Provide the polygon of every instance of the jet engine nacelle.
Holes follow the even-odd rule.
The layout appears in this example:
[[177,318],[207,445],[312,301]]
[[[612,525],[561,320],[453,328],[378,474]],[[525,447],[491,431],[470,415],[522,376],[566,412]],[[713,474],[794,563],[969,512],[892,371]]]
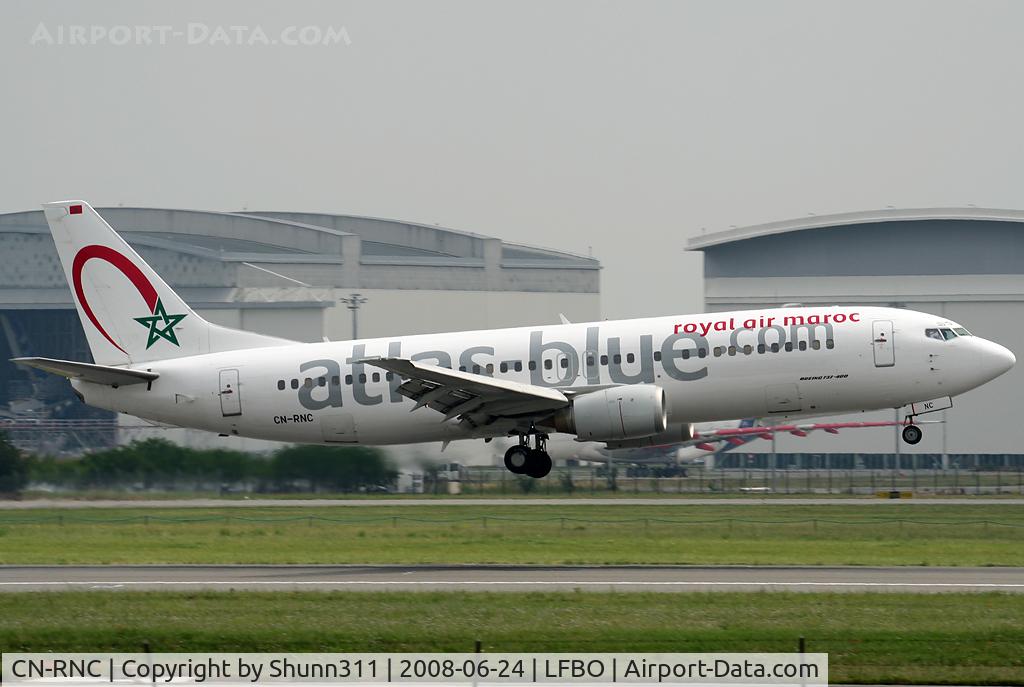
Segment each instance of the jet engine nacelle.
[[690,423],[669,426],[665,431],[649,436],[640,438],[618,441],[608,441],[606,446],[610,449],[626,449],[659,446],[670,446],[692,440],[694,436],[694,425]]
[[570,406],[556,414],[554,423],[557,431],[576,434],[579,441],[610,441],[634,439],[655,435],[665,431],[667,426],[667,413],[665,392],[661,387],[654,385],[629,385],[585,394],[574,398]]

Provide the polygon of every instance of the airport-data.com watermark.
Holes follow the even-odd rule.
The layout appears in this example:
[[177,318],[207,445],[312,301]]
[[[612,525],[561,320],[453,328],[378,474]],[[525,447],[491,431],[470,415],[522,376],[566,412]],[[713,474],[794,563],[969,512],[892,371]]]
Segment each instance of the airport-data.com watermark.
[[49,24],[40,22],[34,29],[29,39],[29,44],[35,46],[59,47],[112,46],[116,47],[137,46],[169,46],[173,45],[196,46],[251,47],[271,46],[300,47],[351,46],[351,39],[344,26],[295,25],[272,29],[257,25],[226,25],[192,22],[182,25],[147,25]]

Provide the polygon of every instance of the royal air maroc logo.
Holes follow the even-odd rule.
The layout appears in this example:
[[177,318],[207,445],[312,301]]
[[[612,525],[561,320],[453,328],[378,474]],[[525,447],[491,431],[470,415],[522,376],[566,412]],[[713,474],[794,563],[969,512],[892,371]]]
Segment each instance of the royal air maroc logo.
[[173,328],[187,315],[183,314],[168,315],[165,311],[162,303],[158,297],[152,316],[132,318],[137,322],[149,329],[146,348],[148,349],[161,338],[165,339],[175,345],[180,346]]
[[100,245],[89,245],[82,248],[74,257],[72,269],[72,279],[74,291],[84,313],[100,333],[114,346],[127,355],[127,351],[113,339],[101,324],[96,316],[85,295],[82,283],[82,271],[86,263],[93,258],[107,262],[123,273],[136,288],[149,309],[149,316],[131,318],[148,329],[147,350],[158,341],[163,339],[179,347],[179,343],[174,328],[188,315],[184,314],[167,314],[156,289],[140,268],[124,255],[109,247]]

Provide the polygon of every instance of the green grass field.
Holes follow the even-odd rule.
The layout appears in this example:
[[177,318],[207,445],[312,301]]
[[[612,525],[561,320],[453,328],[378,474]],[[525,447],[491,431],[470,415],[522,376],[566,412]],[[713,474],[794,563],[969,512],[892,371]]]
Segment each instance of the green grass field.
[[394,563],[701,564],[918,565],[943,566],[1024,565],[1024,509],[1006,506],[915,506],[911,508],[870,508],[847,505],[706,507],[584,505],[504,506],[441,506],[427,505],[367,509],[339,507],[226,510],[186,509],[142,509],[0,512],[0,564],[174,563]]
[[156,651],[470,651],[479,639],[485,651],[643,651],[684,652],[713,651],[796,651],[798,636],[806,637],[808,651],[830,653],[830,681],[868,683],[1024,684],[1024,596],[993,594],[808,594],[788,593],[602,594],[581,592],[520,594],[496,593],[114,593],[74,592],[0,595],[0,649],[14,651],[139,651],[145,641]]

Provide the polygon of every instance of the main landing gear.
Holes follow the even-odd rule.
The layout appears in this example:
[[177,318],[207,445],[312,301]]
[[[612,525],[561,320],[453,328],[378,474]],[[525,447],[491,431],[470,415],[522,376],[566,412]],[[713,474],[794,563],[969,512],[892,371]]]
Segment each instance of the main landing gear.
[[537,433],[533,434],[535,445],[532,449],[529,445],[530,435],[520,433],[519,444],[511,447],[506,451],[504,458],[504,464],[509,471],[515,474],[524,474],[533,478],[542,478],[550,473],[552,466],[552,461],[546,450],[547,435]]
[[906,423],[902,431],[902,437],[905,442],[910,445],[917,445],[921,440],[923,435],[922,431],[918,425],[914,424],[914,416],[908,416],[906,419]]

